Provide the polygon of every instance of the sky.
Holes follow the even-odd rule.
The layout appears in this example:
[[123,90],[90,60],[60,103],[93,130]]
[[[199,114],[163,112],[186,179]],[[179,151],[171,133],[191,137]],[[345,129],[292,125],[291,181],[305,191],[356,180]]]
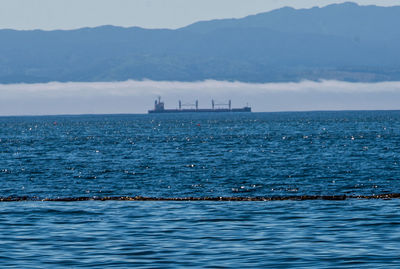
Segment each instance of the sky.
[[335,81],[304,81],[296,83],[270,83],[258,84],[209,80],[200,82],[134,81],[112,82],[75,82],[65,83],[55,82],[40,84],[18,84],[0,85],[0,115],[47,115],[70,114],[102,114],[135,113],[142,114],[153,108],[154,101],[159,95],[164,99],[166,108],[178,108],[178,99],[185,103],[193,103],[198,99],[200,108],[210,108],[212,98],[218,103],[227,103],[228,99],[232,99],[232,107],[244,107],[248,103],[255,112],[330,110],[400,110],[400,82],[360,83],[355,83]]
[[[46,30],[61,29],[74,29],[84,27],[93,27],[101,25],[132,26],[138,26],[146,28],[168,28],[175,29],[198,21],[225,18],[237,18],[268,11],[285,6],[290,6],[296,8],[308,8],[316,6],[323,6],[334,3],[341,3],[346,1],[324,0],[0,0],[0,29],[42,29]],[[400,0],[352,0],[361,5],[371,5],[387,6],[400,5]]]

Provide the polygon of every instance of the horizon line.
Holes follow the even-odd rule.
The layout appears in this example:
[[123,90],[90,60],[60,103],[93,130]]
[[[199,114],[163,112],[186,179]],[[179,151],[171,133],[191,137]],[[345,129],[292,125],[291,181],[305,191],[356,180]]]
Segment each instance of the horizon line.
[[[117,113],[85,113],[81,114],[79,113],[75,114],[71,113],[62,114],[64,113],[56,114],[24,114],[16,115],[18,114],[6,115],[0,115],[0,118],[4,118],[11,117],[9,118],[26,117],[68,117],[91,116],[138,116],[149,115],[157,117],[156,115],[182,115],[182,113],[155,114],[150,114],[146,112],[142,113],[121,113],[115,112]],[[271,111],[254,111],[250,112],[234,113],[235,115],[258,114],[268,113],[269,114],[292,113],[317,113],[322,112],[320,113],[339,112],[400,112],[400,108],[398,109],[336,109],[331,109],[323,110],[319,109],[313,110],[293,110]],[[218,115],[230,114],[233,112],[219,112]],[[191,114],[190,112],[183,114],[186,115]],[[196,115],[200,113],[192,112]],[[216,113],[209,112],[214,115]],[[207,111],[203,115],[208,113]]]

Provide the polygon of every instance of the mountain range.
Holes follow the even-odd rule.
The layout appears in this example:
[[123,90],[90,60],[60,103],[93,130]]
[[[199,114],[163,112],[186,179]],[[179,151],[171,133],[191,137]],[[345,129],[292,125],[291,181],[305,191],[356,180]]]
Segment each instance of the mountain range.
[[0,30],[0,83],[31,83],[55,81],[119,81],[131,79],[141,80],[145,79],[173,81],[198,81],[208,79],[251,82],[273,82],[330,79],[367,82],[400,80],[400,6],[389,7],[367,6],[360,6],[354,3],[332,4],[322,8],[301,9],[283,8],[239,19],[227,19],[198,22],[176,30],[166,29],[146,29],[135,27],[102,26],[93,28],[48,31],[36,30],[22,31],[7,29]]

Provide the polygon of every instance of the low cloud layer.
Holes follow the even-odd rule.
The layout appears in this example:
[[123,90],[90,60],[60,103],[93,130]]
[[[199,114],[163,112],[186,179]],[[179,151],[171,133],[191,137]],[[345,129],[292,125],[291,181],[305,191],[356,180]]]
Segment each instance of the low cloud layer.
[[363,110],[400,109],[400,82],[358,83],[353,83],[337,81],[304,81],[296,83],[271,83],[259,84],[208,80],[200,82],[176,82],[136,81],[81,83],[65,83],[55,82],[40,84],[0,84],[0,115],[43,115],[66,114],[96,114],[119,113],[145,113],[153,107],[154,99],[161,96],[165,102],[167,108],[176,108],[179,99],[186,103],[192,103],[198,98],[200,107],[207,108],[211,106],[211,99],[224,103],[231,99],[234,107],[242,107],[249,103],[255,112],[272,111],[336,110]]

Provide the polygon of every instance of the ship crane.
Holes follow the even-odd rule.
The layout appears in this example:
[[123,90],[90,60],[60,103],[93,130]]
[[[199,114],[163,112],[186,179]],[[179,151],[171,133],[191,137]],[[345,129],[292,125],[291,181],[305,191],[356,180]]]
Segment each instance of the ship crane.
[[181,110],[183,106],[184,107],[195,107],[197,111],[198,109],[198,105],[199,103],[197,99],[194,104],[190,103],[186,103],[182,104],[181,100],[179,100],[179,110]]
[[230,111],[231,109],[231,100],[228,101],[228,103],[215,103],[214,99],[213,101],[212,99],[212,108],[214,111],[216,105],[217,106],[222,107],[227,106]]

